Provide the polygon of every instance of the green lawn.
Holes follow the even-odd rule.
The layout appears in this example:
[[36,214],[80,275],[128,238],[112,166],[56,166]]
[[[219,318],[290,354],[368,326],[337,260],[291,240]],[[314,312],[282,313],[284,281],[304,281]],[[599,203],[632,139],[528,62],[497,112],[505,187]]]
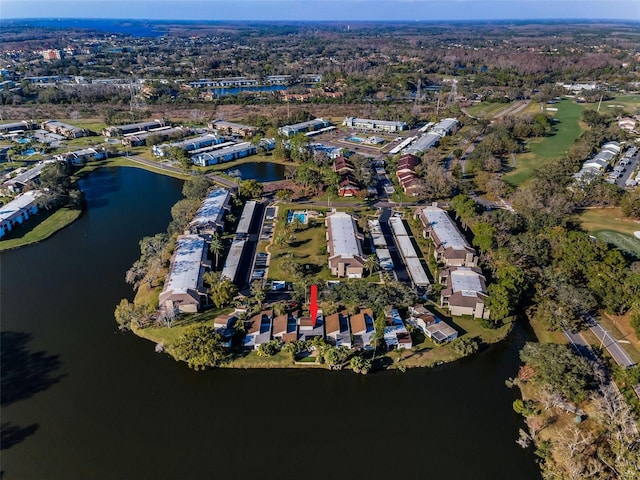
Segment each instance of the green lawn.
[[500,111],[505,109],[509,107],[512,103],[485,102],[480,102],[464,109],[472,116],[479,118],[487,118],[487,119],[491,117]]
[[59,209],[51,212],[43,211],[33,217],[26,222],[9,233],[4,240],[0,241],[0,251],[16,248],[44,240],[63,228],[72,223],[81,215],[82,209],[63,207]]
[[171,328],[167,327],[149,327],[141,329],[132,325],[132,331],[137,335],[141,337],[152,341],[156,343],[161,343],[170,350],[171,345],[190,327],[199,324],[208,325],[212,327],[217,316],[223,313],[230,313],[234,310],[231,307],[224,309],[213,309],[199,314],[185,315],[175,321]]
[[[608,110],[614,111],[621,110],[616,106],[620,105],[623,106],[626,111],[631,114],[636,114],[640,113],[640,95],[625,95],[614,98],[613,100],[603,101],[601,107],[601,112],[606,108],[605,112]],[[597,103],[592,105],[597,108]]]
[[634,236],[634,231],[640,231],[640,223],[635,222],[623,216],[622,211],[618,208],[587,209],[583,211],[578,218],[578,220],[584,230],[589,232],[601,240],[614,245],[620,249],[640,257],[640,240]]
[[286,217],[289,207],[295,210],[295,205],[279,205],[278,218],[274,231],[274,240],[282,233],[287,241],[290,235],[294,235],[297,239],[290,244],[276,245],[275,241],[269,248],[271,256],[268,275],[270,280],[291,280],[291,276],[286,271],[285,264],[293,262],[303,265],[310,265],[311,269],[315,271],[316,275],[323,279],[330,279],[330,273],[327,265],[326,240],[326,230],[322,217],[315,219],[309,219],[309,224],[300,230],[288,233],[285,229]]
[[547,137],[532,140],[527,143],[527,152],[516,155],[516,168],[502,177],[504,180],[513,185],[518,186],[530,178],[536,170],[554,160],[563,157],[582,132],[579,122],[584,106],[565,99],[558,103],[550,106],[552,108],[558,108],[557,112],[545,111],[555,119],[554,131]]
[[[460,358],[459,354],[453,350],[451,343],[439,346],[424,336],[424,342],[415,345],[412,350],[394,351],[390,352],[385,355],[394,361],[392,368],[430,367],[440,363],[447,363]],[[505,338],[513,326],[513,319],[508,319],[503,326],[497,329],[488,329],[481,326],[479,321],[469,317],[457,317],[451,318],[439,309],[433,309],[440,318],[460,332],[460,337],[479,338],[483,344],[491,344],[499,342]],[[419,333],[417,337],[423,338]]]
[[159,166],[156,168],[130,160],[126,157],[114,157],[103,160],[91,162],[80,169],[75,175],[76,178],[84,176],[94,171],[99,168],[106,167],[129,167],[142,168],[142,169],[184,180],[190,179],[191,176],[163,169]]
[[598,239],[609,244],[615,245],[619,249],[632,254],[639,258],[640,258],[640,239],[633,236],[626,235],[621,233],[609,230],[601,230],[593,232]]

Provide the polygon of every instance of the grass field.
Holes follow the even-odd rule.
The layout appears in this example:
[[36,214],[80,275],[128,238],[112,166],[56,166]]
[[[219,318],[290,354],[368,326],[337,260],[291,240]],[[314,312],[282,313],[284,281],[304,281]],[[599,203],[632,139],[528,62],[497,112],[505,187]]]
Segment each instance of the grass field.
[[594,231],[595,236],[602,241],[614,245],[619,249],[635,255],[636,257],[640,258],[640,239],[613,231],[608,230]]
[[606,209],[588,209],[583,211],[578,218],[578,220],[583,229],[595,236],[602,241],[615,245],[619,249],[633,254],[640,258],[640,240],[634,236],[634,231],[640,231],[640,223],[636,222],[624,217],[620,208],[608,208]]
[[584,106],[569,100],[563,100],[552,107],[558,108],[558,112],[546,112],[552,115],[555,120],[554,130],[549,136],[539,139],[535,139],[527,143],[528,152],[516,155],[516,168],[502,177],[504,180],[513,185],[518,186],[530,178],[536,170],[548,163],[565,155],[569,148],[582,133],[582,129],[579,122]]
[[17,248],[44,240],[63,228],[74,222],[82,213],[82,209],[63,207],[59,209],[51,212],[43,211],[28,220],[25,223],[9,233],[5,240],[0,241],[0,251]]
[[[623,106],[627,113],[634,114],[640,113],[640,95],[628,95],[617,97],[612,100],[604,101],[602,102],[601,111],[602,112],[604,108],[615,111],[615,110],[619,109],[619,105]],[[597,108],[597,104],[598,103],[594,104],[594,108]]]
[[288,242],[291,234],[296,238],[290,244],[278,245],[274,242],[269,248],[271,255],[268,275],[270,280],[291,280],[291,275],[287,271],[286,264],[295,263],[308,266],[319,277],[325,280],[330,279],[330,273],[327,266],[326,239],[326,230],[322,218],[314,219],[309,218],[309,224],[297,231],[286,231],[285,227],[287,211],[291,208],[295,210],[295,205],[280,205],[277,220],[274,231],[274,241],[281,233]]
[[480,118],[484,118],[488,119],[497,113],[509,107],[511,103],[482,102],[479,103],[466,108],[465,109],[468,114],[474,117]]

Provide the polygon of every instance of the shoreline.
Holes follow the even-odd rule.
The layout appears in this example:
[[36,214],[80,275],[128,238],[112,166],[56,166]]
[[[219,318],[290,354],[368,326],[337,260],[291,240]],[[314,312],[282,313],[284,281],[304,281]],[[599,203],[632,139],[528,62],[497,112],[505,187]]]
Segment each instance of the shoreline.
[[[62,206],[52,213],[42,221],[37,223],[29,230],[19,237],[0,240],[0,252],[13,250],[42,242],[46,240],[58,232],[73,224],[76,220],[80,218],[84,212],[85,208],[73,208],[66,206]],[[58,225],[55,223],[66,214],[67,218],[63,222]],[[52,223],[54,228],[49,229]],[[37,219],[37,215],[31,219]],[[32,239],[27,237],[33,236]]]
[[[376,361],[382,363],[382,368],[375,368],[370,373],[388,370],[398,370],[402,372],[409,369],[430,368],[452,363],[466,357],[481,354],[490,348],[508,339],[517,323],[513,320],[499,328],[500,334],[489,340],[481,335],[472,337],[458,337],[462,338],[477,338],[481,341],[479,351],[466,355],[461,355],[453,350],[454,341],[441,345],[436,345],[427,340],[419,345],[423,348],[416,350],[412,349],[392,350],[376,355]],[[265,357],[258,356],[256,350],[242,352],[242,355],[221,363],[214,368],[243,370],[252,369],[320,369],[337,371],[350,370],[347,361],[341,369],[331,369],[327,365],[313,362],[302,362],[292,360],[289,355],[284,352],[279,352],[273,356]],[[165,345],[158,337],[144,333],[155,328],[172,329],[165,327],[149,327],[143,328],[132,326],[131,333],[144,340],[157,344],[162,344],[164,348],[163,352],[179,363],[185,363],[175,357],[171,350],[171,343]],[[417,357],[414,361],[409,361]]]

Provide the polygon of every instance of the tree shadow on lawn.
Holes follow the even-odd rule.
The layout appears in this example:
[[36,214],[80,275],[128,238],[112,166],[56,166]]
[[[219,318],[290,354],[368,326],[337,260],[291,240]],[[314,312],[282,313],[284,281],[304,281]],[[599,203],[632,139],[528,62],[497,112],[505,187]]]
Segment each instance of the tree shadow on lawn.
[[290,243],[290,247],[294,248],[298,248],[310,242],[310,239],[306,239],[304,240],[297,240],[293,242]]

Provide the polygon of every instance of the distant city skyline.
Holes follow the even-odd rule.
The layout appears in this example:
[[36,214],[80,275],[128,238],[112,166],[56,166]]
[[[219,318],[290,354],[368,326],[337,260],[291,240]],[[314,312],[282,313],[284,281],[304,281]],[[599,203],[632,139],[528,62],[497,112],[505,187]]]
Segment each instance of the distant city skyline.
[[29,18],[81,18],[179,20],[193,20],[338,21],[384,21],[493,20],[576,19],[607,20],[640,20],[640,0],[460,0],[233,0],[62,0],[54,2],[47,0],[3,0],[0,9],[0,19]]

